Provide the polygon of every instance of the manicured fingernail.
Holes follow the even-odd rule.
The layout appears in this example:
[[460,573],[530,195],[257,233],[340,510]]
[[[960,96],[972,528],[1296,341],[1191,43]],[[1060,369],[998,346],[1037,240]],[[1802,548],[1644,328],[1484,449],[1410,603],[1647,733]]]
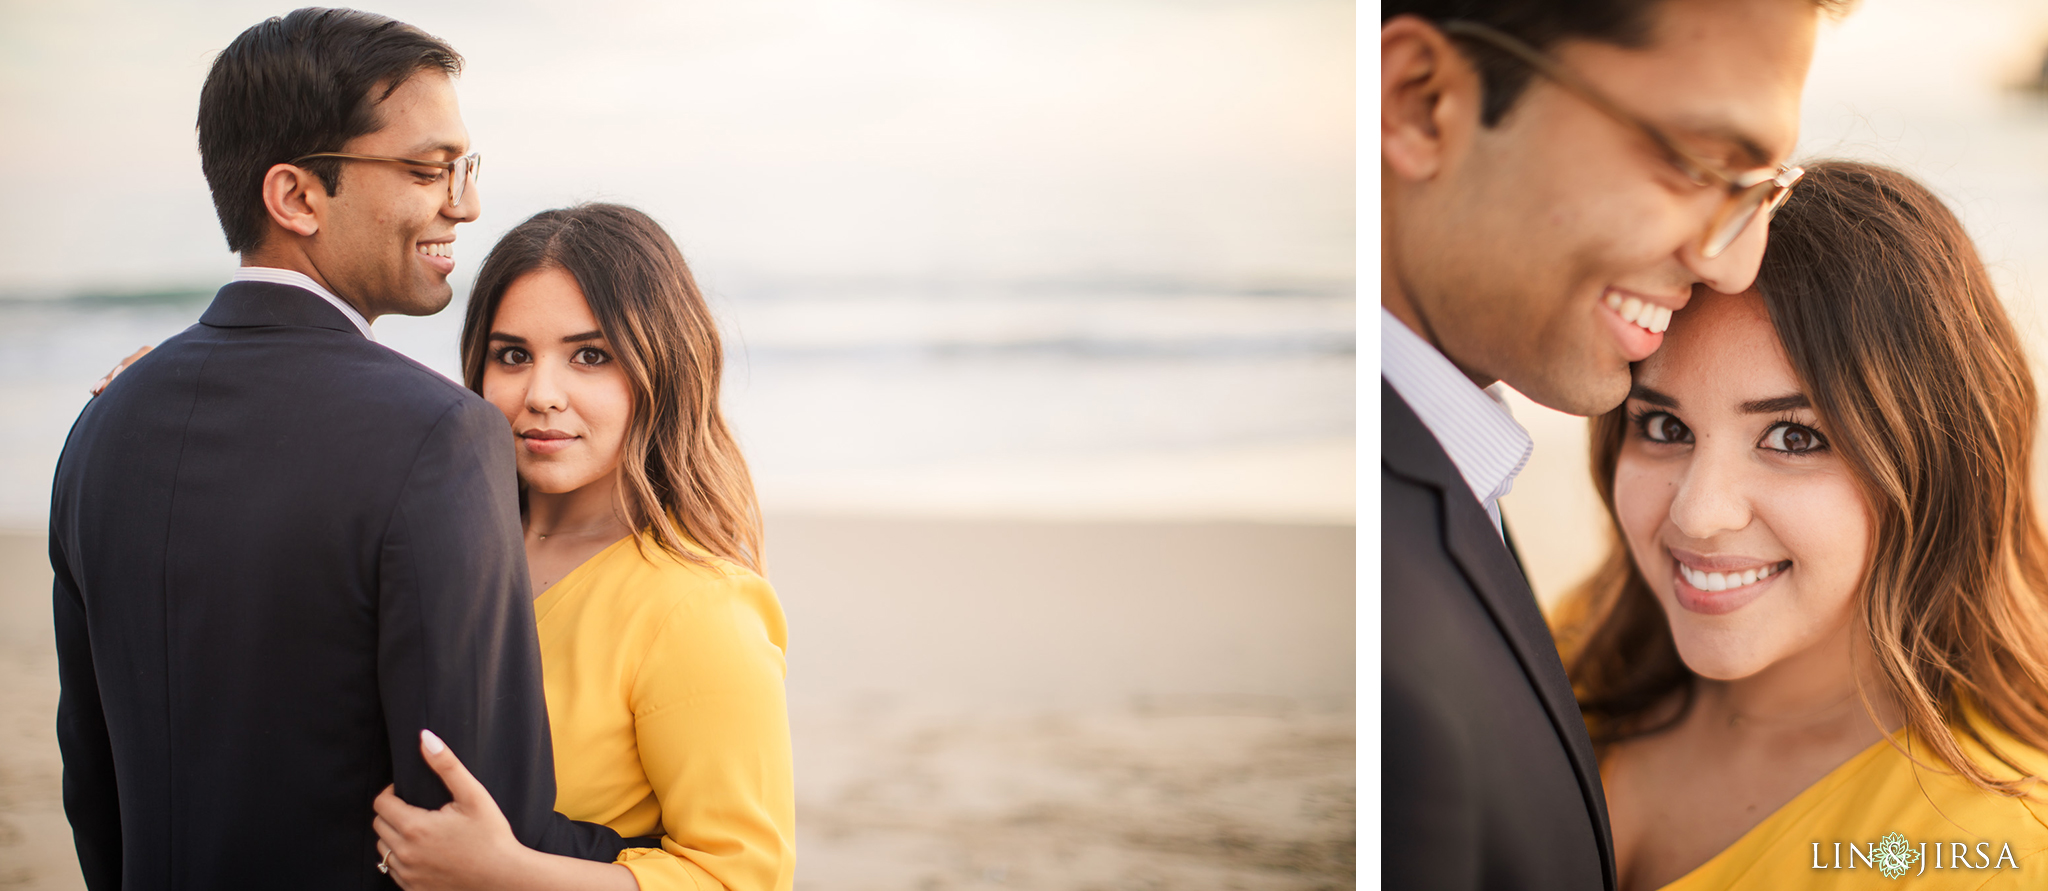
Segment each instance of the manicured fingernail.
[[431,754],[438,754],[446,750],[446,745],[439,737],[428,730],[423,729],[421,733],[424,749]]

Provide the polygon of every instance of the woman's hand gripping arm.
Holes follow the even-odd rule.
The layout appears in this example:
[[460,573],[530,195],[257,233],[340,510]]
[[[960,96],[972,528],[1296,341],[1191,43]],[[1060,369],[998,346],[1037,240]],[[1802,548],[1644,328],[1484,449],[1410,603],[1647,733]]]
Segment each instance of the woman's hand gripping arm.
[[439,809],[427,810],[405,803],[388,785],[374,802],[378,851],[391,875],[405,891],[514,891],[553,889],[584,891],[638,891],[637,881],[626,867],[542,853],[521,845],[487,789],[471,775],[454,753],[434,733],[422,731],[421,754],[446,785],[454,800]]

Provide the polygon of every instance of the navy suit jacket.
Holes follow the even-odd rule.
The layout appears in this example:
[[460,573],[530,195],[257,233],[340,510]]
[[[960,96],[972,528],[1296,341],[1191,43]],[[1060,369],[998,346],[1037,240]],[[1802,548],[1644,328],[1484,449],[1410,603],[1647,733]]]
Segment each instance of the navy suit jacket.
[[1383,853],[1383,879],[1388,889],[1614,889],[1616,882],[1607,815],[1594,750],[1546,623],[1515,558],[1445,451],[1397,392],[1382,380]]
[[377,871],[372,800],[389,782],[406,801],[431,809],[450,799],[418,753],[420,729],[436,731],[494,795],[521,842],[544,851],[609,862],[627,842],[608,829],[555,815],[553,764],[508,428],[502,414],[469,391],[364,336],[336,309],[303,288],[241,281],[222,288],[198,322],[132,365],[77,418],[55,473],[49,540],[61,692],[58,720],[65,806],[88,887],[95,889],[358,888],[391,886]]

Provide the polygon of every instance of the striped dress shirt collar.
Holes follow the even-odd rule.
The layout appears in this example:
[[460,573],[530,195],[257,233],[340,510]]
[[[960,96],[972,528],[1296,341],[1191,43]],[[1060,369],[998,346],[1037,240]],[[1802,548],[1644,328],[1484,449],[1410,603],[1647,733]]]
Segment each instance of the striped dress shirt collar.
[[342,312],[367,339],[377,342],[369,323],[359,311],[308,276],[298,271],[273,267],[243,266],[238,268],[232,281],[257,281],[292,286],[312,292]]
[[1534,450],[1529,433],[1515,421],[1495,389],[1480,389],[1447,358],[1382,307],[1382,375],[1438,441],[1499,531],[1502,523],[1498,500],[1512,490],[1513,483]]

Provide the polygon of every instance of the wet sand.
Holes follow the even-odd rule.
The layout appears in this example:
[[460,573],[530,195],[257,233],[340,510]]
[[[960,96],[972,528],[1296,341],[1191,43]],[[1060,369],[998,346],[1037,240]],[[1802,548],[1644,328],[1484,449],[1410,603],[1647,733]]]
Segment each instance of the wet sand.
[[[770,572],[792,621],[789,689],[799,773],[799,889],[1152,888],[1330,889],[1354,887],[1354,535],[1352,527],[1261,524],[1084,523],[795,517],[770,521]],[[0,534],[0,890],[81,888],[59,796],[60,771],[53,730],[57,683],[49,632],[48,571],[40,535]]]

